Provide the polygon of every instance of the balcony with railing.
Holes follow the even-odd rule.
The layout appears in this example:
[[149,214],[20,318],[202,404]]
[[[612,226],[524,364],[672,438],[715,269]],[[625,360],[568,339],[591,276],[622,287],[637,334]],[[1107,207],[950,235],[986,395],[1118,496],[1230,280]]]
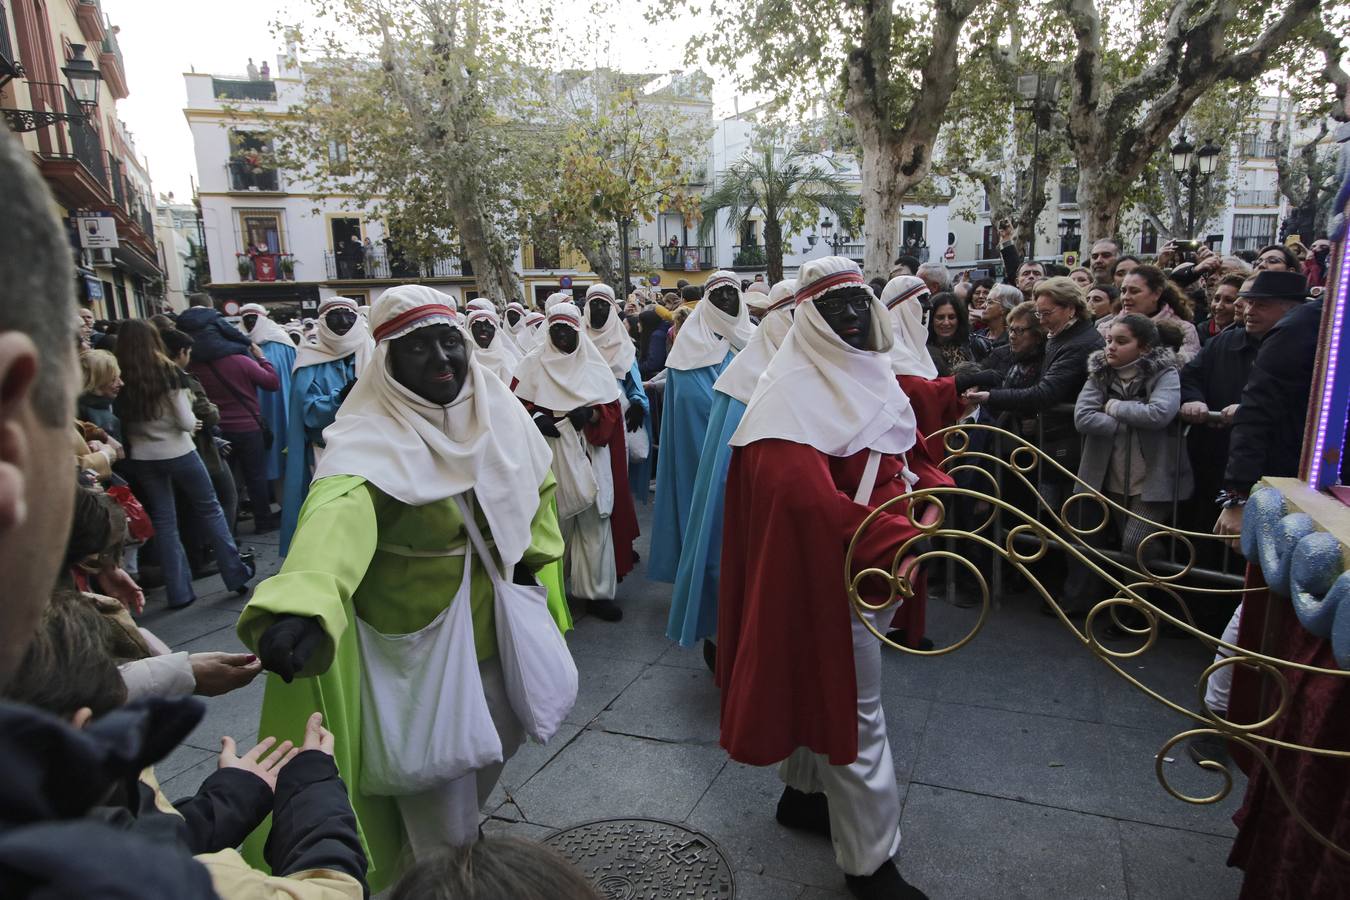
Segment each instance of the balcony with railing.
[[108,26],[99,47],[99,69],[109,90],[116,99],[126,99],[129,95],[124,61],[117,39],[117,28]]
[[105,18],[98,0],[80,0],[76,5],[76,15],[81,32],[86,40],[93,44],[100,43],[106,35]]
[[277,101],[276,83],[269,79],[262,80],[243,77],[218,77],[212,77],[213,94],[216,99],[229,100],[246,100],[268,102]]
[[264,164],[258,159],[246,157],[237,157],[225,166],[230,192],[283,192],[283,185],[279,170]]
[[698,245],[665,245],[660,248],[660,264],[662,269],[669,270],[695,271],[706,270],[715,268],[715,250],[714,246]]
[[460,277],[463,273],[463,266],[460,258],[454,256],[438,258],[428,261],[411,260],[396,251],[392,252],[380,247],[358,253],[337,253],[325,250],[324,257],[325,277],[330,280],[380,280]]
[[1235,196],[1235,205],[1241,207],[1274,207],[1279,205],[1279,192],[1275,190],[1238,190]]
[[1254,158],[1261,159],[1278,157],[1280,146],[1276,140],[1261,139],[1254,136],[1245,136],[1240,143],[1240,155],[1244,158]]
[[34,111],[38,113],[53,111],[66,113],[70,119],[37,126],[38,146],[36,152],[42,172],[62,201],[68,205],[80,207],[100,207],[110,203],[110,187],[103,148],[98,133],[89,122],[79,103],[64,85],[29,81],[28,85]]
[[23,73],[23,68],[16,60],[6,18],[5,4],[0,1],[0,79],[21,77]]
[[236,262],[237,272],[241,281],[263,282],[294,281],[295,258],[291,253],[254,253],[236,253]]
[[750,245],[733,245],[733,254],[732,269],[754,269],[766,267],[767,261],[764,246],[759,244]]

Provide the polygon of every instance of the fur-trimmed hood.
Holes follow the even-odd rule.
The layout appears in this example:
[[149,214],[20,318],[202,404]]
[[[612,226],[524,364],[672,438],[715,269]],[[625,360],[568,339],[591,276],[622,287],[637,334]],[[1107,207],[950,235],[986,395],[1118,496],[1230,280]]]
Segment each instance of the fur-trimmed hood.
[[[1139,357],[1135,364],[1138,368],[1138,377],[1145,383],[1150,383],[1168,369],[1180,369],[1182,363],[1175,351],[1168,347],[1160,346],[1151,349]],[[1088,358],[1087,365],[1089,377],[1105,384],[1112,370],[1106,361],[1105,349],[1094,351]]]

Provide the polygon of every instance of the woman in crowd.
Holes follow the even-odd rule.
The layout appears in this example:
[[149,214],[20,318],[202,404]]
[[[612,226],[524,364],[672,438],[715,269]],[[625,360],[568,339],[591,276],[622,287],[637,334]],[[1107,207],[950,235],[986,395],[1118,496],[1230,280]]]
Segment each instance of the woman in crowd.
[[1118,304],[1120,293],[1119,288],[1114,284],[1093,284],[1087,292],[1087,303],[1092,321],[1097,322],[1114,315],[1118,310]]
[[1094,279],[1091,270],[1085,267],[1080,266],[1070,271],[1069,276],[1073,281],[1086,291],[1090,289],[1094,284]]
[[1162,270],[1153,265],[1140,265],[1124,277],[1120,290],[1120,312],[1115,316],[1095,322],[1097,329],[1105,340],[1116,319],[1127,314],[1139,314],[1156,321],[1175,320],[1183,332],[1183,362],[1198,353],[1200,345],[1199,337],[1191,320],[1193,316],[1191,304],[1184,294],[1170,281]]
[[1125,276],[1143,264],[1143,261],[1133,255],[1126,255],[1118,258],[1113,264],[1111,268],[1111,278],[1113,283],[1118,287],[1120,287]]
[[205,468],[192,439],[201,424],[193,413],[191,393],[180,370],[169,358],[157,328],[143,320],[128,320],[120,331],[117,358],[126,382],[115,406],[124,427],[129,457],[126,465],[135,478],[138,496],[146,505],[154,523],[170,608],[182,608],[196,601],[185,554],[179,537],[173,490],[177,487],[189,500],[192,513],[209,536],[225,587],[244,594],[254,572],[240,557]]
[[122,438],[122,425],[112,407],[123,385],[116,356],[107,350],[90,350],[81,354],[82,390],[78,404],[78,416],[81,420],[93,423],[101,428],[112,438],[120,442]]
[[1239,292],[1246,280],[1246,276],[1239,274],[1231,274],[1223,277],[1215,288],[1209,306],[1209,317],[1196,324],[1195,328],[1202,346],[1234,323]]
[[[989,278],[983,278],[974,282],[972,286],[969,305],[971,309],[983,309],[989,299],[990,294],[995,284],[994,280]],[[972,328],[976,323],[972,319]],[[883,283],[882,290],[885,287]]]
[[956,367],[963,363],[981,361],[989,353],[989,344],[984,338],[971,334],[968,314],[963,303],[953,294],[945,292],[932,296],[929,313],[929,351],[940,376],[948,376],[954,374]]
[[1302,273],[1302,267],[1297,257],[1290,248],[1282,244],[1271,244],[1261,249],[1258,254],[1254,266],[1255,271],[1288,271]]
[[987,302],[982,311],[983,330],[980,335],[989,343],[991,351],[1009,344],[1006,328],[1006,313],[1023,300],[1020,291],[1012,285],[998,285],[989,292]]

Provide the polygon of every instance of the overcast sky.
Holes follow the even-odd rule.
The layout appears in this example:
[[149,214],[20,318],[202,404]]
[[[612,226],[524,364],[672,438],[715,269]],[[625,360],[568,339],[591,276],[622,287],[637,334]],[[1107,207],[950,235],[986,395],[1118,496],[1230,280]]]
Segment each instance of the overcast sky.
[[[173,192],[181,202],[191,197],[191,184],[196,175],[191,136],[182,112],[187,97],[182,73],[243,74],[249,56],[258,64],[266,57],[274,66],[278,47],[268,27],[285,9],[302,10],[302,4],[246,0],[204,3],[179,0],[102,0],[102,6],[112,23],[120,27],[119,39],[127,71],[130,96],[118,104],[121,117],[135,136],[138,153],[148,160],[156,193]],[[596,48],[574,45],[573,65],[608,64],[630,71],[662,71],[682,67],[685,42],[694,26],[688,21],[655,28],[648,26],[630,2],[624,13],[614,15],[622,37],[612,40],[608,59],[596,59]],[[733,92],[726,77],[710,72],[719,81],[714,96],[719,116],[731,112]],[[590,4],[585,0],[558,0],[559,8],[576,10],[572,20],[578,21]]]

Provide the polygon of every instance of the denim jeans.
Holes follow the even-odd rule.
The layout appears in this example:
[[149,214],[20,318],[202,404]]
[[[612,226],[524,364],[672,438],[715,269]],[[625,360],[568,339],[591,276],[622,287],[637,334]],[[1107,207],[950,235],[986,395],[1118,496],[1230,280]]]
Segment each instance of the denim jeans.
[[270,499],[271,488],[266,475],[266,451],[263,432],[258,430],[243,432],[224,431],[221,436],[231,444],[230,463],[235,475],[236,487],[241,480],[247,490],[256,528],[272,518]]
[[128,460],[126,464],[134,470],[140,499],[147,507],[155,528],[169,605],[175,607],[185,605],[195,599],[190,571],[179,535],[174,493],[175,486],[187,497],[190,513],[209,536],[226,587],[233,590],[246,586],[255,573],[240,558],[204,464],[195,450],[177,458],[162,460]]

